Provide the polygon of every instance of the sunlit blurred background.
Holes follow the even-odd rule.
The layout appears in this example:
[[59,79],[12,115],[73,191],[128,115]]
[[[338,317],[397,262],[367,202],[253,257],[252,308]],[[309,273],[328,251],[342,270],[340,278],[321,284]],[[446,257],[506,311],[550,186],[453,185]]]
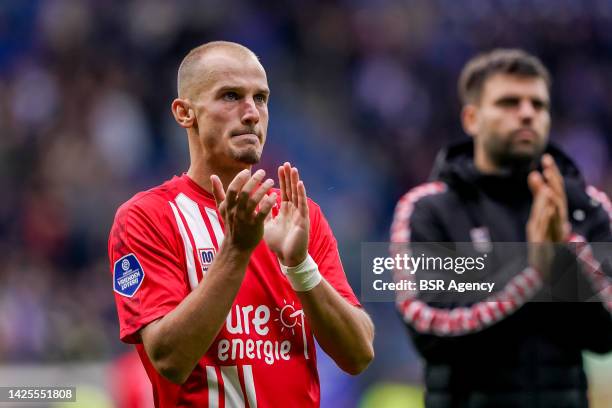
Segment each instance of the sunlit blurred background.
[[[267,70],[272,92],[268,141],[261,166],[269,171],[287,159],[299,167],[310,196],[322,206],[338,239],[349,282],[360,292],[360,242],[386,240],[394,203],[406,189],[426,180],[436,153],[445,143],[465,138],[460,126],[456,81],[463,63],[477,52],[501,46],[521,47],[541,57],[553,74],[553,140],[572,153],[589,182],[612,194],[612,0],[525,0],[291,1],[39,0],[4,0],[0,1],[0,317],[0,385],[76,385],[80,407],[150,407],[150,387],[129,347],[120,343],[107,255],[107,237],[117,206],[138,191],[156,185],[188,168],[186,137],[170,115],[178,64],[189,49],[206,41],[222,39],[240,42],[256,52]],[[344,375],[319,353],[323,408],[421,406],[420,362],[391,303],[364,304],[377,325],[376,360],[366,372],[355,379]],[[589,360],[593,407],[612,407],[612,364],[599,358]]]

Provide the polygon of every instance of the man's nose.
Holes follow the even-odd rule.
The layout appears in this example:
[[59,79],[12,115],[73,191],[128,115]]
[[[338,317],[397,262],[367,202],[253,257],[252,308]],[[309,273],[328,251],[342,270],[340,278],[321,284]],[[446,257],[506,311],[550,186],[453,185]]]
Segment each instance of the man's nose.
[[241,121],[245,124],[255,124],[259,122],[260,116],[259,111],[256,106],[254,100],[247,98],[245,98],[243,103]]
[[534,118],[536,111],[532,101],[528,100],[522,100],[519,107],[519,116],[522,121],[530,121]]

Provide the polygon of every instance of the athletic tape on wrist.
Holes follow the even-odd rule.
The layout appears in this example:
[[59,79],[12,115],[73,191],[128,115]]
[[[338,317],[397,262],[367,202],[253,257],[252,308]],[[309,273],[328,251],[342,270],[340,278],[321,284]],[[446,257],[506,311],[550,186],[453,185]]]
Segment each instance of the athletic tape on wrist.
[[309,254],[308,254],[305,260],[301,263],[292,267],[288,267],[279,262],[282,273],[287,277],[293,289],[299,292],[305,292],[310,290],[316,286],[321,282],[322,278],[316,263]]

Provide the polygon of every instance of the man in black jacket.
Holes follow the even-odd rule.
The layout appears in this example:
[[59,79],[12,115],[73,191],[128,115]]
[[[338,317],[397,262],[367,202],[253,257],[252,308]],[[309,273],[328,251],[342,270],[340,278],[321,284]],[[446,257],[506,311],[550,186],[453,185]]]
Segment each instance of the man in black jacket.
[[[605,194],[585,184],[577,168],[567,156],[548,142],[550,124],[549,73],[538,59],[520,50],[495,50],[470,60],[461,74],[459,89],[463,103],[462,126],[472,140],[443,150],[437,158],[430,182],[414,188],[401,198],[396,208],[391,234],[391,242],[472,242],[475,246],[497,242],[529,242],[531,253],[525,267],[488,297],[466,305],[430,301],[418,296],[398,297],[397,306],[416,347],[425,360],[426,407],[588,407],[586,377],[583,369],[582,350],[604,353],[612,350],[612,331],[610,274],[595,258],[587,242],[611,242],[612,205]],[[585,280],[600,301],[584,303],[530,303],[551,280],[562,258],[538,258],[537,243],[551,243],[560,248],[564,242],[576,242],[570,259],[577,264],[573,278],[578,286]]]

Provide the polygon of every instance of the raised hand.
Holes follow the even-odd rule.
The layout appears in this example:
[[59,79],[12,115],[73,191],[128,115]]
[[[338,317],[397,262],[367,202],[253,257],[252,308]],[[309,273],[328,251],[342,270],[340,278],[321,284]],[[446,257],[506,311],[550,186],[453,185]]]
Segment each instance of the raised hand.
[[552,197],[553,193],[550,187],[548,186],[539,172],[534,171],[529,174],[528,183],[533,196],[533,202],[531,207],[530,216],[527,223],[526,229],[528,242],[542,243],[543,242],[551,242],[551,238],[549,233],[550,229],[550,224],[555,212],[555,206]]
[[249,170],[243,170],[233,179],[225,193],[221,180],[215,175],[211,176],[213,194],[218,208],[225,225],[225,237],[224,242],[233,245],[238,249],[252,251],[260,241],[263,235],[264,222],[276,201],[276,192],[268,196],[267,193],[274,183],[273,179],[268,179],[262,183],[265,174],[265,170],[258,170],[251,176]]
[[534,171],[529,174],[528,181],[529,186],[533,195],[533,201],[529,218],[526,227],[526,232],[528,244],[528,259],[529,265],[539,271],[542,277],[547,277],[550,273],[550,269],[554,255],[553,249],[551,245],[552,241],[550,232],[552,220],[555,215],[556,209],[552,198],[553,194],[552,189],[548,186],[539,172]]
[[265,223],[264,239],[269,247],[276,255],[282,264],[289,267],[298,265],[306,259],[308,253],[309,231],[310,225],[308,204],[304,184],[299,178],[299,171],[287,162],[278,168],[278,173],[281,195],[281,203],[278,215],[274,218],[268,217]]
[[527,239],[530,244],[529,251],[529,263],[546,277],[550,272],[550,267],[554,254],[553,243],[565,242],[571,230],[568,218],[567,200],[562,176],[553,159],[549,154],[545,154],[542,159],[543,172],[532,171],[528,178],[528,184],[534,197],[530,215],[527,225]]
[[[537,221],[533,218],[539,214],[550,213],[552,210],[552,215],[546,217],[546,235],[538,238],[538,242],[563,242],[569,234],[571,228],[568,219],[567,199],[564,186],[564,182],[559,170],[551,156],[547,153],[542,159],[543,173],[535,171],[531,172],[528,179],[528,183],[534,198],[530,219],[531,223],[528,222],[528,240],[529,238],[530,224],[533,237],[535,238],[533,227],[543,220]],[[551,207],[551,209],[543,210],[542,207]],[[533,211],[537,208],[541,208],[537,211]]]
[[567,198],[566,196],[563,178],[554,160],[551,155],[545,154],[542,159],[543,173],[546,183],[550,189],[550,199],[555,208],[555,212],[551,220],[549,232],[549,236],[552,242],[564,242],[569,235],[571,228],[568,218]]

